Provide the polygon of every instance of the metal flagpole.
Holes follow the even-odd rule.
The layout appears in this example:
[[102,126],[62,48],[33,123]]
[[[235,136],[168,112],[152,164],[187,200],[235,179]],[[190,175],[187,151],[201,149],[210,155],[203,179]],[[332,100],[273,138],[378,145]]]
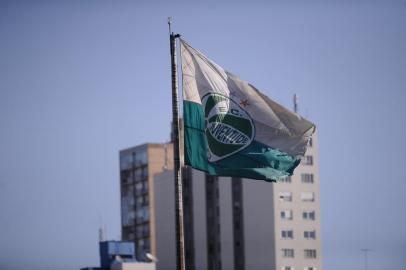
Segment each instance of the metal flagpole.
[[168,20],[170,39],[171,66],[172,84],[172,110],[173,114],[172,127],[174,154],[174,172],[176,204],[175,206],[176,210],[176,222],[177,256],[177,270],[185,270],[185,259],[184,236],[183,202],[183,197],[181,173],[180,156],[179,136],[178,95],[177,65],[176,62],[176,40],[181,35],[171,32],[171,19],[169,16]]

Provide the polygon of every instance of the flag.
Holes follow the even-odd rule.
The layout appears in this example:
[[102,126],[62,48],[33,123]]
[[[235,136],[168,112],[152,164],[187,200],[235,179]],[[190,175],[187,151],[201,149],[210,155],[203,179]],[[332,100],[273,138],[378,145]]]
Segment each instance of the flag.
[[211,175],[228,176],[273,181],[291,175],[305,153],[307,144],[315,129],[314,124],[282,106],[263,94],[253,86],[227,71],[212,61],[181,38],[181,50],[183,89],[184,139],[184,150],[185,164],[206,172]]

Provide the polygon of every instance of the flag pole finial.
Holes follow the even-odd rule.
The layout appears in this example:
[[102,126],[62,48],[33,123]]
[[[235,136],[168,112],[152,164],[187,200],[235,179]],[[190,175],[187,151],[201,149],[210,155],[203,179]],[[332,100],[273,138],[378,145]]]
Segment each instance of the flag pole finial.
[[173,33],[172,32],[171,27],[172,21],[172,17],[171,16],[167,18],[168,25],[169,29],[169,34]]

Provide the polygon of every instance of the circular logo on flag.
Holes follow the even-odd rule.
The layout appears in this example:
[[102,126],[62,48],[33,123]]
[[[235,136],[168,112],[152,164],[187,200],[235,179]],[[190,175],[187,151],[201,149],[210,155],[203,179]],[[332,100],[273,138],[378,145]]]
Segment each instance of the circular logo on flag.
[[252,119],[248,114],[239,104],[228,97],[217,93],[211,93],[206,95],[202,99],[202,103],[205,115],[205,131],[208,144],[208,158],[209,162],[215,162],[232,155],[247,147],[252,141],[254,137],[254,127]]

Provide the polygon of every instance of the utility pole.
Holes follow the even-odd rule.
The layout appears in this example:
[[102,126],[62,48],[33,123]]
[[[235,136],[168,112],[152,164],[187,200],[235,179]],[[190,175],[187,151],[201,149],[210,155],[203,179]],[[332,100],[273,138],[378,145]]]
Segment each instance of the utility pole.
[[368,270],[368,252],[372,250],[371,249],[365,248],[366,249],[361,249],[361,250],[364,254],[364,260],[365,270]]

